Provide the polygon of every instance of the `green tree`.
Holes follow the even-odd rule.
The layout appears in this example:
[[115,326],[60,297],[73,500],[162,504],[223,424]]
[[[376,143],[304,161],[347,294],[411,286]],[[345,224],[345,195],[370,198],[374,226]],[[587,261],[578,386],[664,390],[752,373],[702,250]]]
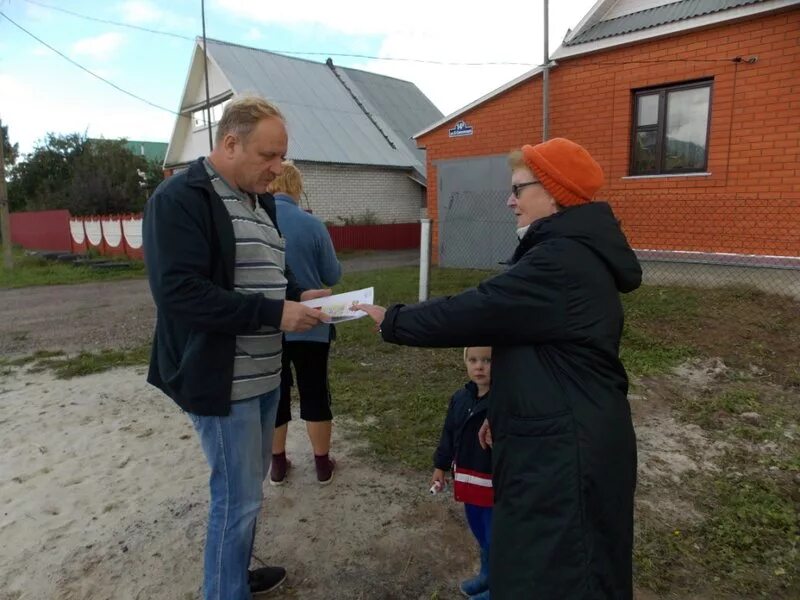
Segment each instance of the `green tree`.
[[32,153],[15,167],[9,187],[9,196],[14,210],[68,209],[73,215],[107,214],[137,212],[141,211],[147,198],[163,177],[160,166],[130,152],[123,140],[88,139],[85,135],[71,134],[62,136],[48,134],[44,141],[38,144]]
[[14,165],[19,154],[18,151],[18,144],[11,144],[8,129],[8,125],[2,125],[3,148],[4,154],[4,159],[7,171],[10,171],[9,167]]
[[77,159],[83,152],[87,140],[85,136],[77,133],[60,136],[50,133],[44,140],[37,142],[33,151],[29,154],[14,167],[8,190],[11,210],[41,210],[51,208],[66,208],[65,189],[72,177]]

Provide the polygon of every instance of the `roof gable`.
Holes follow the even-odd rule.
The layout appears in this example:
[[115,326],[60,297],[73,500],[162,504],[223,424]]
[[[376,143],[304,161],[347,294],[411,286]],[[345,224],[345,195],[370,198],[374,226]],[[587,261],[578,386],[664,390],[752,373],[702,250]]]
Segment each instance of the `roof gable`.
[[266,51],[208,39],[208,54],[228,80],[234,93],[255,93],[276,102],[286,118],[289,132],[289,157],[299,160],[413,168],[424,177],[424,158],[409,143],[408,139],[421,119],[438,118],[442,113],[411,83],[361,71],[336,67],[331,62],[327,64],[280,55]]
[[570,35],[568,40],[564,41],[564,46],[571,46],[678,22],[735,8],[764,2],[766,0],[674,0],[655,2],[633,2],[629,0],[608,6],[608,11],[600,18],[594,22],[590,21]]

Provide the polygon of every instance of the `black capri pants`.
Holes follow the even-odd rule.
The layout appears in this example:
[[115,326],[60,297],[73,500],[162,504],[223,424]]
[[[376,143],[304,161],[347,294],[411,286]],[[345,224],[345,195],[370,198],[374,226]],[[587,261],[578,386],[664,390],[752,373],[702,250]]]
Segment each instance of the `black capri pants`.
[[330,342],[297,341],[283,341],[280,399],[276,419],[276,428],[291,421],[291,389],[294,383],[291,367],[294,366],[300,402],[301,418],[306,421],[321,422],[332,420],[331,399],[328,381],[328,361]]

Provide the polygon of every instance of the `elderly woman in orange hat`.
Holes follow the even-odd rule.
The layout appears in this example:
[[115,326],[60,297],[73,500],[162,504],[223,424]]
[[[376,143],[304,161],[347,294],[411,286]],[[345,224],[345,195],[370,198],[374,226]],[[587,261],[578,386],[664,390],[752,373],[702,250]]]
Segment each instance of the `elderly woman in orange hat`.
[[619,295],[639,287],[642,271],[608,203],[593,200],[604,181],[602,169],[585,148],[567,139],[556,138],[534,146],[527,145],[510,155],[511,193],[507,203],[516,216],[519,242],[509,269],[460,294],[412,305],[361,306],[379,325],[384,341],[403,345],[433,347],[493,346],[492,404],[482,438],[493,447],[495,502],[490,565],[490,587],[493,600],[632,598],[633,499],[636,477],[636,442],[627,398],[628,378],[618,355],[624,315]]

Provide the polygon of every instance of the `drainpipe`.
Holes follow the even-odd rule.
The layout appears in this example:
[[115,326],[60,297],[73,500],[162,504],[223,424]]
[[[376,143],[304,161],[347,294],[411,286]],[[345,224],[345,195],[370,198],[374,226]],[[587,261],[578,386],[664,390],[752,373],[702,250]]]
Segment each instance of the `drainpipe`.
[[549,38],[548,0],[544,0],[544,33],[543,31],[544,44],[542,82],[542,141],[546,141],[549,137],[549,65],[550,61],[549,56]]

